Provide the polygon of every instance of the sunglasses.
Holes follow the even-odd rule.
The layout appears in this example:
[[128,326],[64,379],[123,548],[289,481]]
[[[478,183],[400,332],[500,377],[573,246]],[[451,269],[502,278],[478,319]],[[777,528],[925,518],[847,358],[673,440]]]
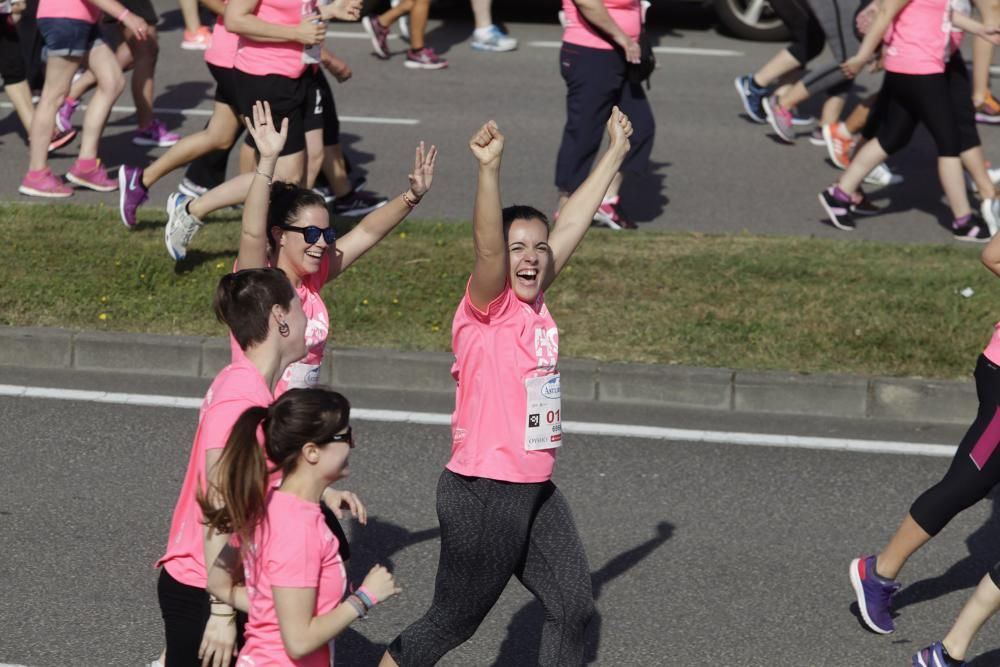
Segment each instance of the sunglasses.
[[355,445],[353,439],[352,429],[349,425],[346,432],[334,435],[330,437],[330,442],[347,442],[350,448],[354,448]]
[[298,227],[285,223],[277,225],[284,230],[297,232],[302,234],[306,243],[311,245],[317,243],[322,236],[328,245],[332,245],[336,239],[336,232],[333,227],[321,228],[314,226]]

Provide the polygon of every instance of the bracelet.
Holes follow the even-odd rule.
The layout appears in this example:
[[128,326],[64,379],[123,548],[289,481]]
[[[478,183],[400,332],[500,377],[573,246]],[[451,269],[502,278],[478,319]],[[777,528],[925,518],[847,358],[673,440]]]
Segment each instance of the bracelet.
[[122,13],[118,16],[116,20],[120,23],[121,22],[130,14],[130,10],[127,8],[125,8]]
[[269,186],[270,185],[271,185],[273,181],[273,175],[270,175],[260,171],[259,169],[255,169],[255,174],[260,175],[265,178]]
[[359,618],[367,618],[367,609],[362,601],[355,595],[350,595],[345,601],[357,612]]
[[211,593],[209,593],[209,600],[211,604],[221,603],[225,602],[220,598]]
[[369,609],[377,605],[379,600],[363,585],[354,592],[368,605]]
[[231,619],[236,617],[236,613],[234,610],[233,612],[223,613],[210,612],[210,616],[226,617]]
[[410,198],[410,191],[408,190],[401,194],[405,204],[412,209],[420,203],[422,197],[416,197],[415,194],[413,199]]

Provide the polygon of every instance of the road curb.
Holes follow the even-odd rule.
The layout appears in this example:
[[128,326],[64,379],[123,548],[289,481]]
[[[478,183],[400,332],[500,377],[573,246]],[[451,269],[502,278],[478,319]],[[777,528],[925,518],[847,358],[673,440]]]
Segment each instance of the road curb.
[[[978,403],[973,381],[956,381],[836,375],[815,375],[647,364],[606,363],[589,360],[565,359],[560,361],[564,395],[569,399],[625,404],[712,410],[740,413],[800,415],[950,424],[967,423],[974,417]],[[229,360],[229,340],[221,338],[76,331],[54,328],[0,327],[0,366],[70,369],[212,378]],[[455,388],[450,372],[453,357],[449,353],[418,352],[330,347],[321,374],[321,381],[334,386],[450,393]]]

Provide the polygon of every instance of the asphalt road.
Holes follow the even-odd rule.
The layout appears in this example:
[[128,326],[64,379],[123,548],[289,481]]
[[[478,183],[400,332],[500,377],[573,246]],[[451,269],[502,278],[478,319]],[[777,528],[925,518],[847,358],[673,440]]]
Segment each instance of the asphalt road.
[[[905,184],[873,193],[876,202],[888,206],[885,214],[863,222],[852,235],[825,226],[815,194],[837,176],[821,149],[810,146],[804,136],[794,148],[778,143],[768,126],[752,125],[744,117],[732,84],[733,76],[755,70],[781,45],[740,41],[718,34],[708,13],[694,8],[664,11],[654,28],[659,46],[675,51],[659,53],[660,68],[648,93],[658,122],[651,172],[632,178],[623,191],[626,210],[644,228],[709,232],[750,232],[951,243],[951,236],[937,223],[949,217],[940,196],[930,139],[924,131],[890,163],[907,177]],[[327,45],[353,67],[354,78],[334,88],[338,107],[344,117],[342,141],[354,163],[367,173],[370,188],[391,196],[404,189],[414,144],[422,138],[442,148],[433,191],[417,212],[423,218],[469,219],[476,171],[465,142],[483,121],[494,117],[508,136],[503,185],[504,202],[530,203],[545,210],[555,209],[554,165],[564,120],[564,85],[558,71],[558,44],[562,34],[553,17],[550,23],[519,22],[498,9],[522,47],[511,54],[482,54],[468,48],[471,24],[462,17],[432,20],[427,42],[448,57],[450,69],[434,72],[405,70],[400,39],[392,40],[396,53],[388,63],[375,58],[360,25],[332,24]],[[169,126],[186,134],[200,129],[211,105],[212,83],[200,53],[179,50],[180,26],[178,10],[162,1],[161,54],[156,84],[158,108],[185,111],[160,113]],[[165,149],[143,149],[129,143],[135,119],[128,112],[114,114],[100,150],[106,165],[149,162]],[[0,155],[11,167],[0,172],[0,197],[29,200],[15,192],[28,160],[12,113],[0,122]],[[150,205],[161,207],[182,176],[176,172],[154,187]],[[1000,130],[988,127],[981,130],[988,156],[1000,151]],[[115,203],[118,196],[81,192],[72,201]],[[65,149],[52,162],[57,174],[68,170],[75,155]],[[416,124],[372,123],[377,118],[403,120]],[[118,102],[121,107],[133,106],[127,91]]]
[[[853,595],[845,574],[850,558],[882,545],[913,497],[944,472],[947,459],[572,436],[562,451],[555,479],[570,501],[590,559],[599,616],[589,629],[588,665],[903,665],[912,651],[941,636],[1000,548],[998,502],[990,499],[964,513],[911,562],[896,602],[899,631],[888,637],[866,633],[852,611]],[[162,636],[152,564],[162,552],[195,426],[195,410],[4,398],[0,400],[0,591],[0,663],[31,665],[140,665],[157,654]],[[433,489],[449,451],[447,428],[357,421],[351,478],[343,485],[363,496],[374,516],[366,528],[352,526],[352,576],[358,580],[373,562],[390,563],[406,591],[345,634],[338,642],[338,665],[373,665],[389,639],[424,611],[430,599],[439,546]],[[535,661],[542,610],[515,581],[471,641],[448,656],[442,665],[530,665]],[[196,396],[200,383],[176,379],[89,375],[76,380],[81,387]],[[350,393],[362,407],[441,409],[446,397],[414,399]],[[1,369],[0,382],[66,387],[65,374]],[[975,647],[978,667],[1000,664],[1000,651],[988,627]],[[903,427],[869,422],[851,427],[873,439],[906,437]],[[831,433],[830,425],[796,418],[799,432]],[[933,441],[953,442],[960,428],[934,433]],[[738,424],[709,423],[702,418],[702,428],[738,428]],[[597,418],[579,409],[577,419]]]

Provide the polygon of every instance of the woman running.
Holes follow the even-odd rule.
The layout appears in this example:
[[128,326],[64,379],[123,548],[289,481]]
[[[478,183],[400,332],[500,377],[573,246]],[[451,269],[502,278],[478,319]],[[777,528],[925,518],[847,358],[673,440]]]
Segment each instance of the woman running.
[[557,327],[546,306],[543,292],[552,284],[586,234],[596,210],[630,148],[631,122],[616,106],[606,125],[610,145],[581,186],[569,198],[551,235],[544,213],[525,205],[501,209],[499,181],[504,138],[494,121],[487,122],[471,139],[470,148],[480,164],[473,222],[475,264],[452,327],[457,406],[452,418],[452,456],[437,486],[437,508],[441,531],[441,550],[432,605],[426,614],[393,640],[380,665],[429,666],[472,636],[513,575],[540,600],[546,612],[538,664],[581,665],[584,649],[584,630],[593,613],[594,603],[588,562],[568,504],[551,479],[557,447],[562,443]]
[[[874,632],[886,634],[896,629],[890,613],[891,597],[901,585],[895,580],[909,557],[943,529],[957,514],[980,501],[1000,482],[1000,454],[996,451],[1000,442],[1000,322],[990,341],[978,359],[974,374],[979,404],[977,415],[961,442],[943,479],[917,498],[888,544],[880,553],[855,559],[851,563],[849,572],[864,623]],[[982,252],[982,261],[989,270],[1000,277],[1000,237],[994,237]]]
[[[985,173],[985,161],[978,166],[975,155],[982,156],[981,145],[975,123],[967,70],[960,54],[956,55],[964,30],[1000,44],[1000,29],[985,26],[952,8],[950,0],[884,0],[857,53],[841,65],[846,76],[855,77],[869,61],[885,37],[884,80],[863,135],[867,140],[838,182],[817,195],[833,227],[847,231],[855,229],[854,214],[864,214],[856,207],[863,203],[859,187],[866,175],[889,156],[907,145],[918,124],[926,125],[937,146],[939,176],[954,219],[949,227],[955,239],[967,241],[986,241],[992,236],[988,218],[985,222],[972,212],[965,187],[962,170],[963,162],[974,165],[973,177],[988,192],[989,177]],[[984,217],[995,212],[993,200],[983,200]]]
[[[209,571],[208,585],[214,601],[247,612],[246,641],[238,656],[238,666],[304,667],[333,665],[331,642],[357,618],[364,618],[372,608],[400,592],[391,573],[379,564],[373,567],[358,590],[344,600],[347,584],[346,570],[340,556],[337,537],[328,529],[320,509],[320,498],[329,485],[348,474],[348,455],[354,447],[348,400],[340,394],[326,389],[291,389],[268,407],[249,407],[236,422],[218,464],[217,483],[198,498],[209,530],[224,534],[235,534],[241,547],[227,546]],[[280,484],[274,489],[269,482],[273,472],[281,476]],[[258,442],[257,430],[263,430],[263,449]]]
[[[288,132],[288,121],[283,119],[280,130],[274,126],[269,104],[257,102],[252,112],[253,120],[245,123],[260,152],[260,160],[245,201],[237,265],[240,269],[268,266],[279,268],[289,277],[299,296],[308,319],[305,335],[308,351],[305,359],[291,365],[276,388],[279,394],[287,388],[312,386],[317,383],[330,326],[327,308],[320,294],[322,287],[339,276],[402,222],[430,189],[437,153],[435,146],[426,151],[422,142],[417,146],[413,170],[409,177],[409,188],[393,200],[364,217],[358,225],[340,239],[336,237],[323,196],[288,183],[272,183],[273,172]],[[234,359],[240,350],[234,345]]]
[[159,602],[164,622],[166,645],[166,667],[186,667],[201,664],[214,656],[218,665],[229,665],[236,637],[232,606],[209,605],[206,563],[213,563],[223,545],[204,530],[202,513],[196,497],[198,490],[217,482],[217,465],[233,426],[247,408],[269,406],[274,398],[274,390],[288,365],[304,357],[306,321],[301,302],[287,277],[279,269],[259,268],[242,270],[222,277],[215,295],[215,311],[218,318],[227,325],[244,355],[219,372],[205,396],[183,485],[174,511],[166,554],[156,563],[161,569],[158,585]]
[[381,59],[388,59],[391,54],[387,44],[391,25],[398,20],[409,18],[409,26],[406,32],[409,45],[404,66],[411,69],[420,69],[435,70],[447,68],[449,63],[442,58],[431,48],[426,46],[425,41],[426,27],[431,0],[403,0],[393,3],[390,9],[379,15],[372,14],[362,18],[362,23],[371,40],[374,54]]

